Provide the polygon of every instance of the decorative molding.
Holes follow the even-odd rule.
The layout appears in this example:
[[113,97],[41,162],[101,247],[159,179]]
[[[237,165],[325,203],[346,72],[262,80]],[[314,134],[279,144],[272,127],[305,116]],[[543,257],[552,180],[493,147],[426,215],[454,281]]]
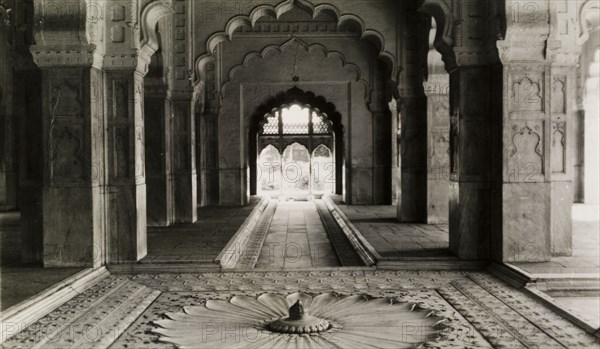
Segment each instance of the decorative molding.
[[597,21],[600,19],[600,3],[596,0],[588,0],[583,3],[580,9],[578,15],[577,22],[579,25],[579,32],[577,40],[577,45],[582,45],[586,43],[589,38],[589,35],[591,31],[599,26],[600,22],[592,23],[588,22],[588,15],[594,12],[598,12],[593,16],[589,16]]
[[276,6],[268,5],[262,5],[254,8],[250,15],[240,15],[229,20],[225,27],[225,30],[214,34],[207,39],[206,48],[206,52],[196,59],[196,80],[205,81],[204,68],[209,62],[214,60],[213,56],[216,48],[219,44],[225,41],[231,41],[235,32],[243,27],[248,27],[252,28],[261,18],[268,17],[277,20],[285,13],[291,11],[296,5],[310,14],[312,18],[316,18],[325,11],[335,15],[338,27],[352,23],[360,28],[361,38],[372,41],[380,50],[378,54],[381,59],[389,65],[392,76],[396,76],[396,58],[390,53],[385,50],[386,45],[384,35],[375,30],[366,28],[364,21],[360,17],[350,14],[341,14],[337,7],[329,4],[321,4],[316,6],[305,0],[287,0]]
[[567,146],[566,145],[566,122],[553,122],[552,125],[552,134],[551,138],[552,146],[551,156],[552,172],[554,174],[564,174],[567,172],[566,153]]
[[[541,136],[542,132],[539,125],[532,128],[527,125],[520,127],[516,125],[512,127],[513,132],[510,140],[513,148],[510,152],[508,168],[512,170],[511,175],[516,173],[517,177],[512,181],[535,181],[537,176],[545,173],[543,148],[544,150],[544,138]],[[521,178],[522,174],[526,178]]]
[[41,68],[47,67],[66,66],[94,66],[98,68],[96,63],[99,59],[101,63],[101,57],[97,57],[94,53],[95,45],[90,45],[75,47],[71,50],[54,50],[48,46],[32,45],[30,48],[34,63]]
[[512,111],[543,111],[544,107],[544,92],[541,75],[535,76],[524,75],[520,76],[514,76],[511,87],[510,87]]
[[442,55],[442,60],[444,61],[447,71],[451,71],[456,65],[456,59],[453,52],[455,41],[453,37],[454,35],[454,28],[455,22],[452,10],[452,0],[425,0],[419,9],[419,10],[428,14],[435,18],[437,27],[436,34],[434,41],[434,46]]
[[[142,27],[141,25],[142,36],[141,47],[148,46],[153,52],[148,56],[150,56],[159,48],[159,44],[156,32],[156,27],[158,22],[163,16],[175,13],[171,6],[171,1],[165,0],[156,0],[146,5],[141,14],[141,19]],[[134,26],[136,22],[128,22],[129,26]]]

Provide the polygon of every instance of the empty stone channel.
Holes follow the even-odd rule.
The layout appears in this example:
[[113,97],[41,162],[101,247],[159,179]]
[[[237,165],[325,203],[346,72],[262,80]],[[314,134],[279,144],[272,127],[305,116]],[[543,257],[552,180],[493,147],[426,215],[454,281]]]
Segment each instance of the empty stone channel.
[[[322,204],[321,199],[312,201],[282,201],[276,203],[276,207],[256,263],[254,267],[258,269],[298,269],[320,267],[358,266],[363,264],[354,250],[343,234],[339,226],[325,223],[320,215],[330,215],[327,209],[318,210],[317,205]],[[355,256],[350,259],[346,257],[348,253]],[[330,220],[325,218],[325,222]]]

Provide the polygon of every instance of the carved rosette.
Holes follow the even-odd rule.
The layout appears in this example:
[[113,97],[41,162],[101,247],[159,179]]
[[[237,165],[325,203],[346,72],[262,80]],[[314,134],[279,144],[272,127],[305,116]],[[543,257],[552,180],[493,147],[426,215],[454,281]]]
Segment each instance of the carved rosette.
[[161,336],[160,341],[174,344],[181,348],[251,347],[260,348],[305,347],[309,348],[354,347],[389,348],[418,347],[436,339],[442,330],[444,319],[434,315],[434,312],[409,303],[397,303],[387,298],[371,298],[360,295],[342,297],[332,293],[320,294],[314,297],[304,293],[294,293],[287,296],[265,293],[256,298],[247,296],[236,296],[228,300],[208,300],[204,305],[184,307],[183,312],[165,314],[166,318],[155,322],[157,328],[153,331]]

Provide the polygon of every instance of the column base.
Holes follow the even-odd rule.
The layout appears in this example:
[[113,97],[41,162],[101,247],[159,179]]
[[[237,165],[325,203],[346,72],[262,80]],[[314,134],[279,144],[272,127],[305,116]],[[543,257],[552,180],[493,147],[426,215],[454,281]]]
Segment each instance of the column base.
[[504,183],[502,191],[503,197],[502,228],[503,232],[502,241],[502,262],[542,262],[551,260],[551,210],[550,183]]
[[571,182],[551,182],[551,252],[552,256],[572,256],[572,201],[573,195]]
[[104,231],[103,218],[104,213],[103,200],[101,196],[100,187],[93,187],[83,188],[79,187],[63,188],[43,188],[43,261],[44,267],[99,267],[102,263],[103,248],[102,231]]
[[108,233],[110,237],[110,263],[114,264],[134,262],[138,261],[147,255],[147,228],[146,205],[146,184],[115,186],[109,187],[109,206]]

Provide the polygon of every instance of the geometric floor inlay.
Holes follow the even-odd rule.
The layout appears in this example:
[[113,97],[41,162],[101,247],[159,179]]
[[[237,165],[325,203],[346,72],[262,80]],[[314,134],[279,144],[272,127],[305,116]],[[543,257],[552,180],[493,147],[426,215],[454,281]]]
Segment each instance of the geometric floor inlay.
[[[378,270],[367,268],[341,269],[301,271],[266,271],[219,273],[111,275],[7,340],[2,346],[8,348],[169,348],[188,345],[198,348],[262,347],[317,348],[335,339],[340,347],[394,347],[488,348],[493,347],[524,348],[592,348],[600,346],[598,339],[546,307],[535,299],[484,272],[402,271]],[[298,334],[284,328],[300,318],[291,314],[289,308],[300,299],[308,319],[308,334]],[[284,318],[277,328],[279,332],[269,329],[268,324]],[[269,336],[256,338],[258,331]],[[323,307],[320,303],[329,304],[332,308]],[[293,314],[300,313],[296,307]]]

